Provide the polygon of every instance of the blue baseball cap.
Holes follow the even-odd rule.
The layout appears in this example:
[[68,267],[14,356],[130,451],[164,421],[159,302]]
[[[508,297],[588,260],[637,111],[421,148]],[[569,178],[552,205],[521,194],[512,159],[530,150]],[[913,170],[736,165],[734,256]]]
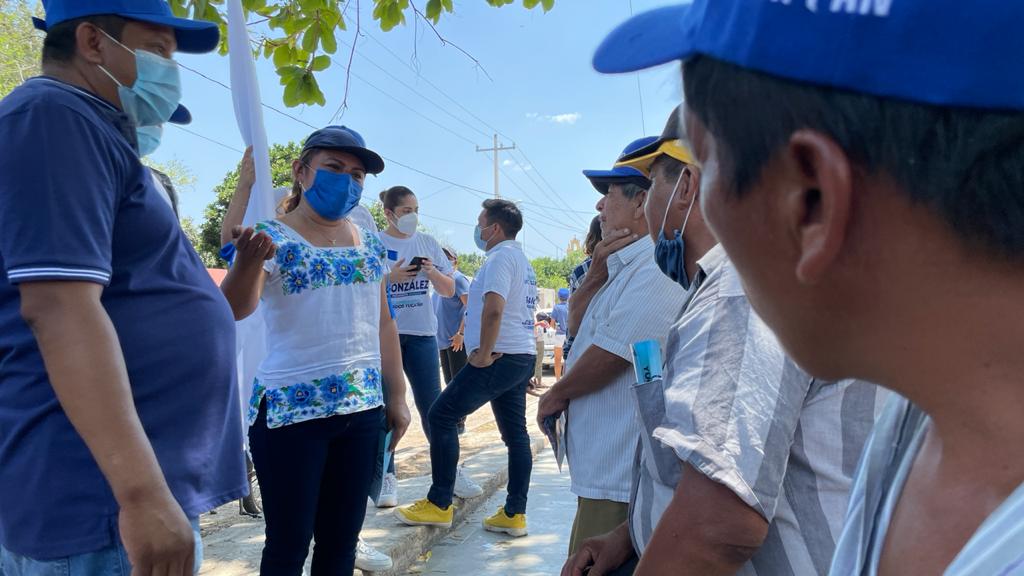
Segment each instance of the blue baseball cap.
[[169,120],[170,123],[181,125],[189,125],[192,121],[192,116],[189,110],[183,105],[179,104],[178,108],[173,113]]
[[677,60],[703,55],[789,80],[932,105],[986,109],[1024,110],[1024,74],[1020,73],[1024,55],[1024,2],[1017,0],[695,0],[690,4],[676,5],[638,14],[614,30],[602,43],[594,56],[594,68],[605,73],[630,72]]
[[62,22],[89,16],[106,15],[115,15],[131,20],[166,26],[174,29],[179,52],[190,53],[205,53],[216,49],[220,39],[220,32],[216,23],[174,17],[166,0],[43,0],[46,17],[45,21],[37,18],[33,18],[35,28],[45,31]]
[[[606,195],[611,184],[619,184],[634,183],[646,189],[651,187],[649,175],[634,167],[628,166],[615,165],[611,170],[584,170],[583,174],[601,194]],[[632,142],[625,148],[617,161],[627,157],[657,141],[657,137],[645,137]]]
[[570,296],[570,292],[568,288],[560,288],[557,293],[559,298],[563,300],[567,299]]
[[378,174],[384,171],[385,165],[381,156],[366,147],[365,141],[359,133],[345,126],[329,126],[316,131],[310,135],[304,144],[303,152],[313,148],[338,150],[350,153],[359,158],[362,162],[368,174]]

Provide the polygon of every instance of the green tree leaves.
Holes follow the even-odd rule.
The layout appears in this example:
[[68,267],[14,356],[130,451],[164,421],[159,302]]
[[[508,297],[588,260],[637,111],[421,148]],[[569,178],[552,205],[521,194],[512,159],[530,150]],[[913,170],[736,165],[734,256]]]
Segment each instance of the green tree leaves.
[[[253,51],[258,57],[271,59],[280,77],[285,105],[289,107],[314,104],[324,106],[326,101],[316,75],[329,69],[338,48],[338,36],[347,30],[345,15],[352,18],[358,3],[350,0],[242,0],[242,6],[249,14],[251,23],[259,22],[269,29],[269,33]],[[364,0],[373,4],[372,17],[383,31],[389,31],[397,26],[408,24],[407,18],[424,18],[432,24],[438,24],[444,13],[454,13],[454,0],[426,0],[425,12],[418,12],[415,4],[409,0]],[[222,34],[221,54],[227,54],[225,0],[169,0],[173,13],[178,16],[215,22],[220,26]],[[522,5],[529,10],[540,7],[546,12],[553,8],[555,0],[523,0]],[[489,5],[497,7],[513,4],[516,0],[486,0]],[[10,0],[0,0],[2,7]]]

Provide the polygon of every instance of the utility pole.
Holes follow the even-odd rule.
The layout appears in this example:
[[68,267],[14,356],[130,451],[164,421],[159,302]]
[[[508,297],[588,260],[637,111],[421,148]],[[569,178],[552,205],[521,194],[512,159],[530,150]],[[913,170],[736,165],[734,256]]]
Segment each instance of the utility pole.
[[498,135],[495,133],[492,148],[481,148],[477,145],[477,152],[492,152],[494,160],[494,192],[495,198],[500,198],[499,185],[499,175],[500,171],[499,154],[501,151],[510,150],[514,150],[516,147],[514,143],[512,146],[506,147],[499,144]]

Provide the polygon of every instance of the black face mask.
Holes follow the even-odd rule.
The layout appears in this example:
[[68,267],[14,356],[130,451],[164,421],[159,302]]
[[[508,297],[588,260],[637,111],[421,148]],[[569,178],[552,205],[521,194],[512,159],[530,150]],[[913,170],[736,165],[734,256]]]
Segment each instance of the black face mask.
[[691,201],[681,229],[675,231],[674,238],[670,239],[665,239],[665,227],[669,210],[683,180],[689,172],[684,169],[680,176],[668,201],[655,250],[655,260],[662,272],[672,280],[678,283],[687,291],[690,287],[690,280],[686,272],[685,253],[685,241],[682,235],[694,206],[696,202],[696,197]]

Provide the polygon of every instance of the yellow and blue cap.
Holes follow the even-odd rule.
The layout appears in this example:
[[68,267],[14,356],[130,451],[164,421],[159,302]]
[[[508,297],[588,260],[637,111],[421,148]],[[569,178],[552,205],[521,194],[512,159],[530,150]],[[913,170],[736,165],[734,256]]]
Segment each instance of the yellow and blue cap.
[[610,185],[631,183],[636,184],[646,189],[651,187],[649,172],[630,166],[623,166],[618,163],[621,159],[655,142],[658,137],[646,137],[634,141],[627,145],[611,170],[584,170],[583,174],[601,194],[606,195]]

